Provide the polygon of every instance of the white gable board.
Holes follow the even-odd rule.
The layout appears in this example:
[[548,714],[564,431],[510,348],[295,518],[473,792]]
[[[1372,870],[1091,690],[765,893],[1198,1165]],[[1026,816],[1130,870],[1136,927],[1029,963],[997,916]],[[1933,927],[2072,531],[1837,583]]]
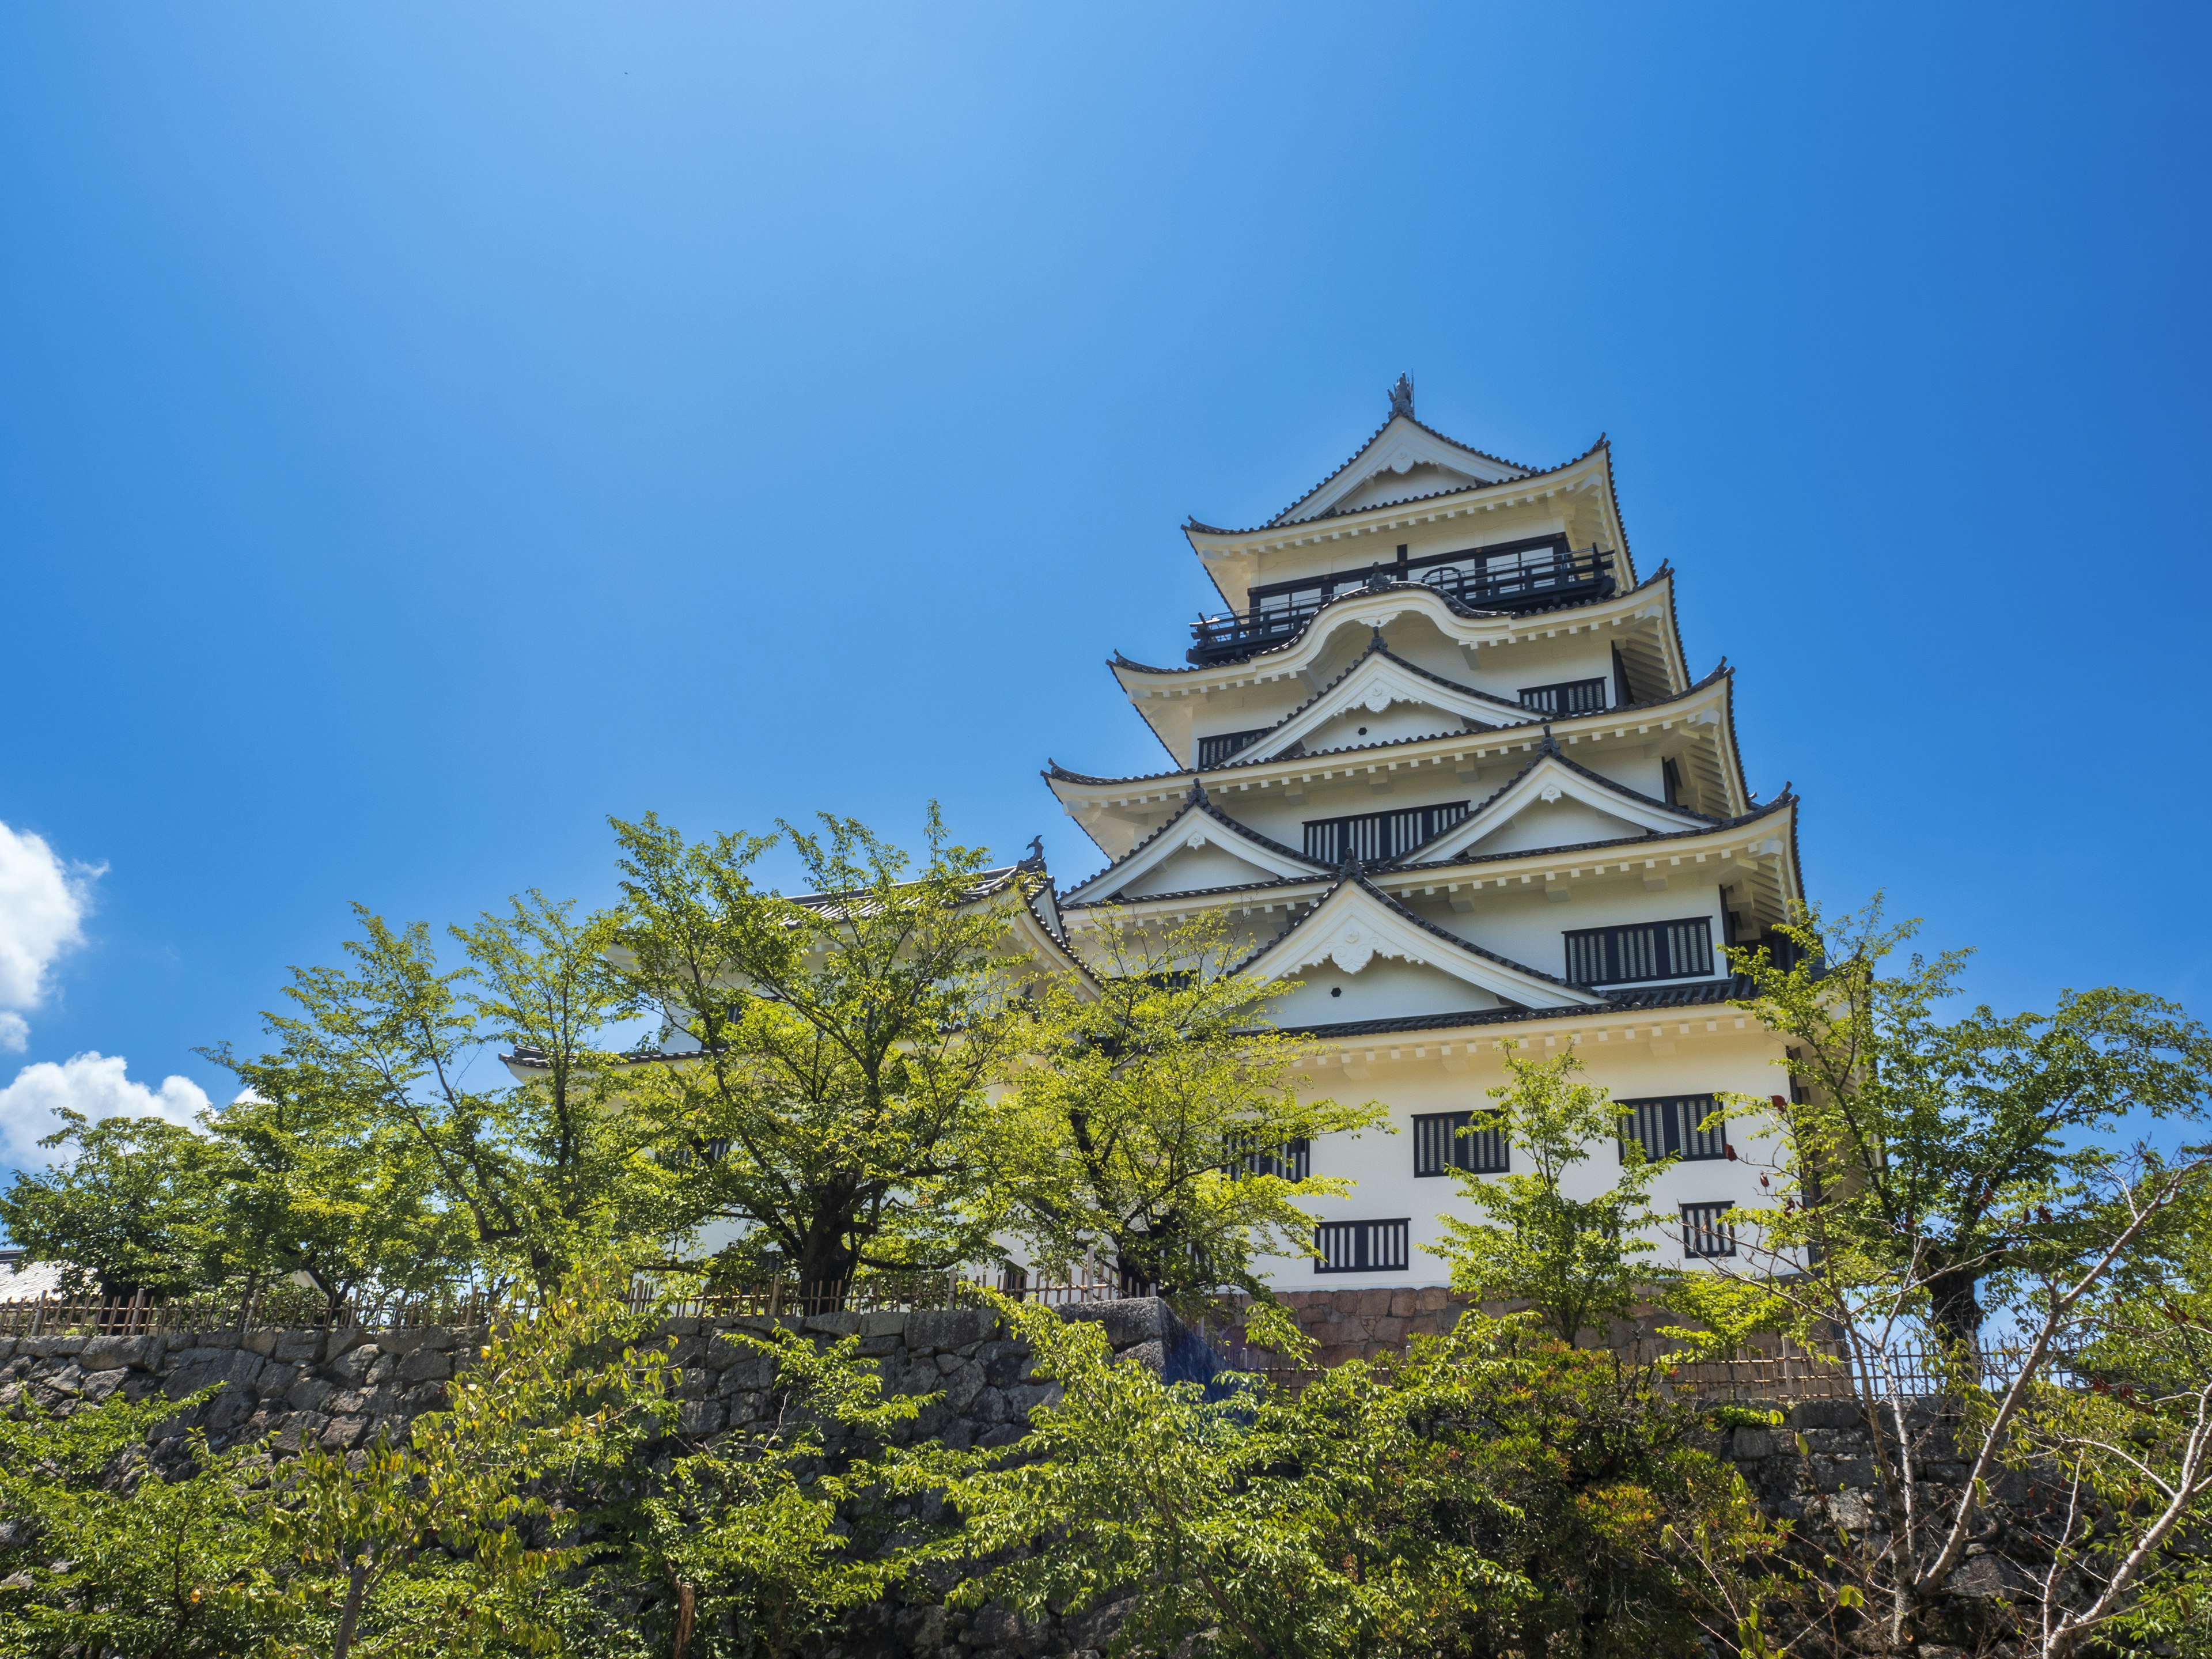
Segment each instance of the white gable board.
[[[1479,455],[1435,434],[1405,416],[1395,416],[1345,468],[1277,517],[1276,524],[1299,522],[1348,505],[1364,491],[1381,490],[1388,500],[1528,476],[1522,471]],[[1417,471],[1438,481],[1432,485],[1409,482]]]

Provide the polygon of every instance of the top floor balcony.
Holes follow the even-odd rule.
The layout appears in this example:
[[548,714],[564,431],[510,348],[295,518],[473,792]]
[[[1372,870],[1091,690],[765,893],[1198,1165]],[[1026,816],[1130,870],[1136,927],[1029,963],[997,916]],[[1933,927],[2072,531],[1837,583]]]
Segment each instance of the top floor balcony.
[[1248,610],[1204,618],[1193,625],[1194,644],[1186,655],[1190,663],[1203,665],[1233,660],[1296,637],[1323,605],[1338,597],[1363,588],[1384,589],[1399,583],[1415,583],[1432,588],[1471,610],[1522,611],[1604,599],[1615,592],[1614,554],[1595,546],[1574,550],[1564,536],[1554,535],[1408,560],[1401,544],[1397,560],[1356,569],[1255,586],[1248,590]]

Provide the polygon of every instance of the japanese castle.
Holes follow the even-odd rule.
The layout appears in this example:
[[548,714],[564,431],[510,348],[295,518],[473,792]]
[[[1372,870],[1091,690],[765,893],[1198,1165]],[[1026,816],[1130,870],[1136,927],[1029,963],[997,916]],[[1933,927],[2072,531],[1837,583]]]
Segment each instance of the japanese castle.
[[[1638,571],[1620,518],[1607,443],[1543,471],[1471,448],[1419,422],[1401,376],[1384,423],[1351,459],[1271,520],[1247,530],[1189,522],[1184,534],[1228,608],[1196,623],[1182,666],[1110,659],[1115,679],[1167,753],[1165,770],[1113,778],[1049,767],[1048,787],[1109,860],[1103,871],[1046,900],[1047,922],[1080,956],[1086,922],[1109,906],[1137,921],[1225,912],[1250,977],[1299,982],[1274,1007],[1278,1024],[1310,1037],[1313,1086],[1340,1099],[1385,1102],[1396,1133],[1332,1137],[1291,1151],[1294,1168],[1355,1181],[1348,1197],[1319,1200],[1318,1258],[1274,1259],[1270,1280],[1279,1290],[1442,1284],[1439,1212],[1462,1208],[1447,1169],[1503,1172],[1513,1153],[1497,1133],[1457,1133],[1504,1078],[1503,1038],[1538,1056],[1572,1046],[1591,1081],[1633,1109],[1624,1126],[1655,1157],[1678,1155],[1653,1187],[1654,1205],[1670,1218],[1661,1259],[1689,1262],[1735,1252],[1722,1212],[1756,1199],[1757,1174],[1735,1154],[1750,1124],[1700,1129],[1721,1090],[1766,1097],[1780,1086],[1775,1040],[1735,1009],[1722,945],[1760,940],[1800,895],[1794,797],[1753,799],[1737,747],[1726,663],[1696,673],[1681,643],[1671,568]],[[1593,1191],[1613,1180],[1619,1152],[1608,1145],[1577,1171]]]

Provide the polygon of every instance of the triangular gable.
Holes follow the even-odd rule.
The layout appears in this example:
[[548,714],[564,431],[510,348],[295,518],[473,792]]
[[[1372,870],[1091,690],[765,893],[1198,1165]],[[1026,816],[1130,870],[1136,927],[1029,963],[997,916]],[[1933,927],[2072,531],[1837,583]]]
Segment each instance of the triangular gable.
[[1391,653],[1379,643],[1376,643],[1338,679],[1276,727],[1238,751],[1237,761],[1245,763],[1277,757],[1340,716],[1361,708],[1379,714],[1395,703],[1411,703],[1434,708],[1448,719],[1442,731],[1458,729],[1451,721],[1468,721],[1488,728],[1527,723],[1538,717],[1515,703],[1447,681]]
[[[1551,750],[1541,753],[1521,774],[1457,822],[1396,861],[1402,864],[1437,862],[1475,852],[1525,811],[1571,800],[1624,826],[1626,834],[1667,833],[1711,827],[1714,821],[1683,808],[1671,807],[1612,781]],[[1579,835],[1554,842],[1561,845],[1611,837]]]
[[1269,522],[1279,525],[1304,521],[1334,510],[1468,488],[1528,476],[1527,470],[1456,443],[1404,414],[1394,415],[1358,453],[1324,481]]
[[1293,975],[1300,969],[1331,959],[1346,974],[1357,975],[1376,957],[1399,959],[1438,969],[1510,1004],[1524,1007],[1602,1005],[1603,998],[1490,951],[1427,923],[1358,875],[1342,879],[1310,913],[1238,968],[1237,974],[1265,982]]
[[[1141,884],[1152,892],[1192,890],[1273,879],[1310,879],[1328,868],[1242,826],[1199,797],[1115,864],[1060,896],[1062,906],[1097,903],[1127,894],[1130,888]],[[1205,878],[1165,885],[1146,878],[1181,863],[1201,866]],[[1219,880],[1223,854],[1249,872]]]

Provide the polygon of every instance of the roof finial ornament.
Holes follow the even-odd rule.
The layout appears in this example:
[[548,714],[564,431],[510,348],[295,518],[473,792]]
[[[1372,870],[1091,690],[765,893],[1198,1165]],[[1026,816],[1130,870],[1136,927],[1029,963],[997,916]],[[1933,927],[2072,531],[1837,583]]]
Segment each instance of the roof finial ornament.
[[1021,861],[1018,867],[1042,868],[1045,863],[1041,836],[1034,836],[1029,844],[1029,856]]
[[1414,416],[1413,385],[1408,374],[1402,372],[1389,392],[1391,417],[1401,416],[1410,419]]

